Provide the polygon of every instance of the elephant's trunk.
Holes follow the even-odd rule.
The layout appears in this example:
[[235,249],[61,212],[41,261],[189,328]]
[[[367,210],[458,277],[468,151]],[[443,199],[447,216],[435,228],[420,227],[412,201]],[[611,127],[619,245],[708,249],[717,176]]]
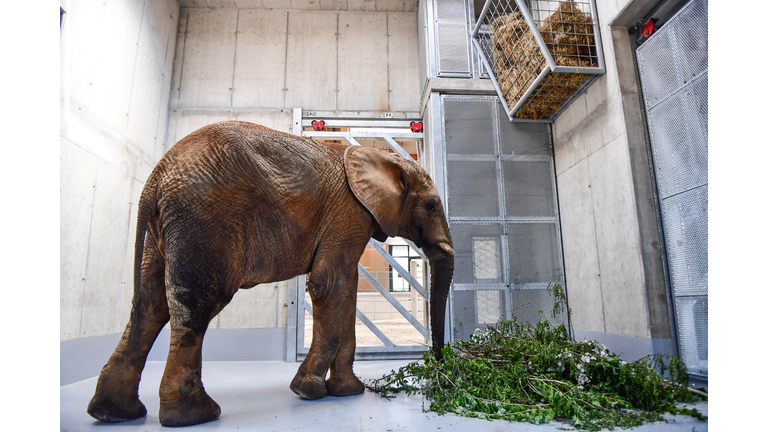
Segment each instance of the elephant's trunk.
[[431,315],[432,345],[435,356],[438,361],[443,359],[442,349],[444,345],[445,323],[445,319],[446,305],[454,269],[454,260],[452,248],[446,243],[442,243],[438,245],[426,245],[423,249],[430,263],[431,273],[430,311]]

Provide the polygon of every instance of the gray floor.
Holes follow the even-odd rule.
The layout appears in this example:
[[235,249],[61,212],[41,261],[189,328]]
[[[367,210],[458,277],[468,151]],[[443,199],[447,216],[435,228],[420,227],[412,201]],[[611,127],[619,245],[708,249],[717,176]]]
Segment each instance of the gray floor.
[[[388,401],[369,391],[360,395],[343,398],[328,397],[315,401],[301,400],[287,387],[300,364],[281,362],[205,362],[203,368],[204,383],[207,391],[222,407],[222,415],[218,420],[189,428],[198,431],[229,431],[252,430],[277,431],[447,431],[515,431],[556,432],[565,426],[560,423],[536,426],[526,423],[515,423],[464,418],[450,414],[442,416],[423,412],[423,397],[401,395]],[[145,418],[123,423],[107,424],[97,422],[86,413],[86,407],[95,389],[96,377],[66,386],[60,388],[60,426],[62,431],[75,432],[95,431],[104,432],[155,431],[163,429],[158,420],[158,388],[165,362],[147,362],[140,388],[140,397],[149,412]],[[646,432],[657,431],[703,432],[708,430],[708,423],[687,417],[670,417],[669,423],[656,423],[633,429]],[[408,361],[359,361],[355,363],[355,373],[363,379],[378,378]],[[698,403],[695,407],[707,416],[707,403]]]

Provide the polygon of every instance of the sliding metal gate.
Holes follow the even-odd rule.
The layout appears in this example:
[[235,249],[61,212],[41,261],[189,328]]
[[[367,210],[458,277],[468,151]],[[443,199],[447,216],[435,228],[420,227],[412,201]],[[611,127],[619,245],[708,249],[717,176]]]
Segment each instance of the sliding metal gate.
[[[358,262],[359,281],[356,314],[356,329],[357,345],[355,353],[355,359],[412,359],[421,358],[431,340],[428,309],[429,295],[429,263],[423,252],[410,240],[389,238],[386,245],[371,238],[363,255],[381,257],[384,261],[383,267],[369,268]],[[416,162],[410,154],[422,155],[423,133],[410,131],[410,120],[324,119],[324,127],[338,129],[334,131],[303,130],[312,125],[313,118],[303,118],[302,110],[297,108],[294,112],[293,134],[320,140],[343,141],[350,145],[360,145],[361,141],[380,143],[404,158]],[[311,298],[306,290],[306,276],[302,275],[292,280],[289,289],[289,303],[286,356],[288,361],[302,361],[306,356],[311,344],[313,313]],[[385,247],[393,246],[409,251],[406,255],[407,263],[416,264],[410,268],[388,252]],[[410,287],[407,294],[389,291],[394,279],[399,279],[400,285]],[[414,153],[409,154],[397,141],[415,143]],[[368,287],[371,292],[361,292],[362,287]],[[375,303],[365,302],[364,296]]]
[[537,323],[541,317],[539,311],[552,323],[559,324],[567,320],[564,313],[552,316],[554,298],[550,290],[555,282],[565,287],[550,127],[547,123],[510,123],[498,97],[458,96],[443,95],[440,100],[445,153],[447,209],[455,253],[455,269],[451,296],[452,340],[466,340],[476,329],[515,317],[519,320]]
[[693,0],[636,50],[646,112],[659,198],[671,288],[673,298],[680,355],[693,375],[708,376],[708,122],[707,118],[708,104],[708,17],[706,0]]

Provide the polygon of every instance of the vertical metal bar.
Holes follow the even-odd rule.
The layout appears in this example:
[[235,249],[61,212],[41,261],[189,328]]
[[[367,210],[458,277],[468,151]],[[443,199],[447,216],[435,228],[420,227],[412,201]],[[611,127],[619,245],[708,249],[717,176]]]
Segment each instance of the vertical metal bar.
[[286,361],[291,362],[296,362],[297,342],[297,311],[298,278],[294,276],[288,283],[287,321],[286,342]]
[[[415,316],[417,320],[419,320],[417,304],[417,299],[416,292],[418,291],[413,288],[409,290],[410,294],[410,310],[411,314]],[[416,261],[412,261],[411,262],[409,258],[409,272],[411,276],[415,279],[418,273],[418,265]]]
[[304,345],[305,334],[305,297],[306,275],[301,275],[296,278],[297,280],[297,334],[296,341],[297,361],[298,359],[298,353],[306,349]]
[[428,64],[428,78],[437,76],[437,55],[436,51],[437,47],[436,32],[436,27],[435,25],[436,21],[435,0],[422,0],[428,2],[425,4],[427,15],[427,22],[428,26],[427,37],[427,46],[429,59]]
[[[433,125],[433,158],[435,165],[435,174],[433,181],[435,182],[446,210],[446,217],[449,217],[448,204],[449,197],[447,187],[447,149],[445,145],[445,127],[444,102],[445,96],[433,92],[429,99],[432,106],[432,114],[433,124],[439,126],[439,130]],[[444,333],[444,341],[454,343],[454,334],[453,330],[454,326],[452,309],[453,301],[453,289],[450,288],[446,306]]]
[[293,116],[292,133],[295,135],[302,136],[302,127],[301,123],[302,119],[302,108],[293,108]]
[[[574,335],[571,318],[569,311],[568,304],[569,305],[566,273],[566,269],[564,259],[564,246],[562,240],[562,224],[560,223],[559,200],[559,190],[557,182],[556,167],[554,155],[552,155],[552,160],[551,160],[555,207],[556,223],[556,232],[558,243],[559,260],[562,271],[562,285],[565,295],[566,306],[564,310],[565,316],[565,322],[568,332],[571,337],[574,337]],[[552,126],[549,124],[548,131],[548,137],[551,149],[553,149],[553,141]]]
[[444,120],[443,97],[440,93],[433,92],[430,97],[430,101],[432,106],[433,119],[433,127],[432,142],[434,171],[433,180],[440,195],[446,209],[448,206],[448,199],[446,187],[447,178],[446,173],[446,154],[444,142]]
[[593,22],[593,28],[595,40],[595,44],[598,56],[598,66],[601,71],[600,73],[605,73],[606,69],[605,66],[601,35],[595,0],[590,0],[590,5]]
[[507,286],[504,295],[504,310],[501,316],[508,317],[512,314],[512,289],[511,272],[509,248],[510,239],[507,227],[506,200],[506,187],[504,166],[502,158],[503,152],[503,147],[500,128],[501,119],[499,117],[497,108],[495,104],[497,98],[490,98],[494,103],[492,110],[492,116],[494,128],[495,142],[497,156],[497,188],[499,192],[499,215],[501,220],[500,253],[500,257],[503,271],[502,282]]

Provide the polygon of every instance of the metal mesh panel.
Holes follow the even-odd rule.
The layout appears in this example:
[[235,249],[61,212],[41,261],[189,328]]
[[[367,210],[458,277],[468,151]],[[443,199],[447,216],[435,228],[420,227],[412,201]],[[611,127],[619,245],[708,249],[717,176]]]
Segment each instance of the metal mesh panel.
[[515,284],[515,288],[543,288],[552,282],[563,283],[563,274],[560,257],[559,232],[555,223],[517,223],[507,225],[511,283]]
[[679,58],[680,77],[684,80],[680,84],[690,81],[708,69],[708,27],[698,24],[707,21],[707,1],[700,1],[693,4],[680,13],[671,25],[674,30]]
[[[530,1],[527,8],[519,2],[508,0],[487,0],[489,6],[486,14],[480,17],[475,38],[484,57],[491,67],[498,86],[499,94],[506,104],[506,114],[520,118],[553,120],[555,113],[572,102],[574,94],[579,93],[585,85],[591,84],[591,74],[604,73],[596,36],[596,20],[592,2],[588,0],[564,1]],[[559,68],[553,73],[549,66]],[[537,83],[537,77],[544,80]]]
[[679,343],[680,349],[680,355],[691,373],[703,375],[708,375],[708,296],[692,296],[690,297],[680,297],[675,299]]
[[[515,297],[517,301],[516,318],[538,322],[540,309],[548,313],[553,309],[553,297],[546,287],[552,282],[563,283],[562,260],[555,204],[550,135],[546,124],[521,123],[511,124],[497,114],[500,104],[497,97],[442,96],[445,127],[447,160],[448,214],[454,246],[455,265],[451,303],[453,334],[454,340],[467,339],[476,329],[495,324],[500,319],[512,319]],[[495,142],[498,136],[505,155],[499,155]],[[502,199],[509,204],[501,209]]]
[[707,1],[693,0],[654,35],[636,50],[647,116],[658,189],[661,200],[661,212],[669,269],[669,274],[674,303],[679,351],[691,374],[708,375],[707,296],[708,292],[708,150]]
[[477,317],[477,300],[475,291],[464,291],[454,290],[452,297],[453,331],[455,340],[468,340],[471,334],[478,328],[484,328],[484,325],[479,325]]
[[448,207],[450,215],[454,217],[499,217],[499,195],[497,183],[497,169],[495,161],[453,161],[449,160],[447,164],[448,190]]
[[642,76],[642,87],[647,109],[652,107],[679,87],[678,68],[676,64],[676,55],[673,43],[673,33],[663,29],[637,49],[637,55],[638,67]]
[[439,20],[464,20],[467,12],[465,7],[467,7],[466,0],[440,0],[435,3],[436,18]]
[[484,99],[474,100],[470,99],[458,101],[449,99],[444,102],[445,121],[446,149],[448,154],[496,154],[494,135],[494,124],[492,112],[494,105],[492,100]]
[[[507,155],[551,155],[551,151],[549,143],[549,127],[547,124],[527,122],[517,122],[499,121],[499,138],[502,154]],[[497,110],[499,119],[505,118],[504,109],[500,103],[497,103]]]
[[693,190],[682,193],[662,201],[662,210],[670,271],[670,276],[674,295],[707,294],[708,288],[708,187],[705,185]]
[[707,96],[707,74],[705,73],[696,82],[681,89],[665,100],[649,110],[648,117],[649,130],[653,144],[653,153],[656,164],[660,197],[664,198],[708,182],[708,146],[706,116]]
[[554,299],[550,292],[546,289],[538,289],[522,290],[512,289],[511,293],[512,313],[518,321],[528,322],[532,324],[539,322],[542,318],[554,325],[564,323],[565,317],[562,313],[552,317],[552,312],[554,305]]
[[465,0],[442,0],[435,3],[437,51],[438,55],[438,74],[453,73],[468,74],[470,70],[469,37],[466,17],[467,9]]
[[501,224],[479,224],[459,223],[453,222],[451,226],[451,233],[453,241],[455,265],[453,283],[458,284],[493,284],[504,283],[506,279],[504,273],[504,261],[502,253],[502,239],[503,233]]
[[552,167],[550,161],[503,161],[504,184],[506,213],[506,217],[550,217],[555,216],[554,188],[552,178]]
[[470,73],[469,50],[467,28],[466,22],[441,21],[439,19],[436,25],[438,54],[438,74],[451,73]]
[[687,88],[688,92],[687,96],[688,100],[689,115],[698,117],[698,125],[708,150],[708,74],[706,71]]

